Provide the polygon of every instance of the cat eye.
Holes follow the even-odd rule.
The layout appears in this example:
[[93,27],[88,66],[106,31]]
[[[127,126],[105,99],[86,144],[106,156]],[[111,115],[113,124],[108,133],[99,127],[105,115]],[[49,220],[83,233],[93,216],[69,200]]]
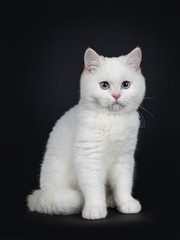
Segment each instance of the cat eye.
[[123,81],[121,85],[121,88],[126,89],[128,89],[130,87],[131,83],[128,81]]
[[104,90],[106,90],[110,88],[110,84],[108,82],[104,81],[100,83],[100,87]]

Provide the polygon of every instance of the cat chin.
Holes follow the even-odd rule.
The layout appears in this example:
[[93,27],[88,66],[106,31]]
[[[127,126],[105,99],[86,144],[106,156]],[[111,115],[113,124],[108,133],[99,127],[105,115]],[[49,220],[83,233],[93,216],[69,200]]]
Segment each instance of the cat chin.
[[116,103],[116,104],[111,105],[109,108],[109,110],[113,111],[114,112],[121,111],[122,110],[122,106],[121,105]]
[[124,112],[122,113],[130,112],[134,110],[136,111],[136,109],[130,109],[127,105],[120,103],[119,102],[106,105],[98,101],[94,102],[92,104],[88,104],[88,108],[89,107],[95,110],[98,109],[98,111],[113,113]]
[[114,104],[105,106],[101,106],[102,108],[107,110],[111,112],[115,112],[122,111],[124,107],[119,104],[120,103],[116,103]]
[[123,110],[125,107],[124,105],[118,102],[116,102],[114,103],[109,106],[108,107],[109,110],[115,112]]
[[116,103],[108,104],[107,105],[99,102],[97,101],[94,106],[94,107],[99,109],[100,111],[100,108],[103,112],[103,110],[111,112],[115,112],[122,111],[125,107],[125,106],[117,102]]

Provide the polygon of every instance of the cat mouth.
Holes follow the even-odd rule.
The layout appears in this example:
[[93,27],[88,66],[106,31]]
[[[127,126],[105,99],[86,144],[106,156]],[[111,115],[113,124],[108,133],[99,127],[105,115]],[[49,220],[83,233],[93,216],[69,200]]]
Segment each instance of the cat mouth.
[[114,107],[117,107],[122,109],[123,108],[127,105],[125,104],[117,101],[111,104],[113,105],[110,106]]
[[122,105],[120,103],[116,101],[117,102],[115,102],[111,105]]
[[115,109],[117,111],[121,109],[122,107],[120,103],[116,101],[116,102],[113,103],[108,107],[109,109],[114,111]]

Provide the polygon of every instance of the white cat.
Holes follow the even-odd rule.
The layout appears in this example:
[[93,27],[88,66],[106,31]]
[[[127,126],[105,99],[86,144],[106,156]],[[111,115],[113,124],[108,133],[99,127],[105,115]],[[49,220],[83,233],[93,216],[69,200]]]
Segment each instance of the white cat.
[[40,190],[35,190],[27,199],[29,210],[50,214],[73,214],[82,212],[82,217],[86,219],[98,219],[105,218],[107,214],[107,207],[116,207],[121,213],[138,213],[141,209],[141,204],[131,196],[133,179],[134,159],[134,152],[136,147],[138,130],[140,124],[139,117],[137,110],[144,97],[145,89],[145,80],[140,71],[141,53],[140,48],[136,48],[126,56],[110,58],[99,56],[93,49],[88,48],[84,55],[85,68],[81,76],[81,95],[79,103],[68,111],[58,120],[51,133],[49,138],[45,155],[41,168],[40,183]]

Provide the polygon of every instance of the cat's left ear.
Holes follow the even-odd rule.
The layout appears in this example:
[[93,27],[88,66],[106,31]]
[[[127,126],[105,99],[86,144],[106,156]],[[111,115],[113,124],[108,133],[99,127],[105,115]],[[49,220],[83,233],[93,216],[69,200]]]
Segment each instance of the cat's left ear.
[[134,71],[138,71],[139,69],[142,57],[142,53],[140,48],[138,47],[137,47],[126,56],[126,64],[133,68],[134,69],[136,70]]
[[84,58],[85,67],[88,72],[91,72],[92,70],[96,70],[97,67],[101,65],[101,61],[100,57],[93,49],[89,48],[88,48],[85,53]]

